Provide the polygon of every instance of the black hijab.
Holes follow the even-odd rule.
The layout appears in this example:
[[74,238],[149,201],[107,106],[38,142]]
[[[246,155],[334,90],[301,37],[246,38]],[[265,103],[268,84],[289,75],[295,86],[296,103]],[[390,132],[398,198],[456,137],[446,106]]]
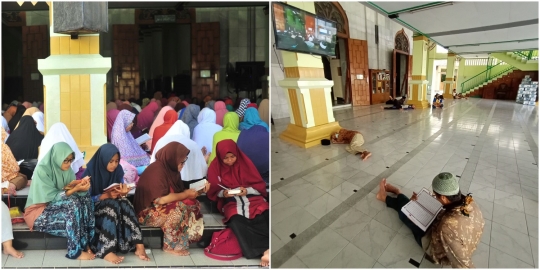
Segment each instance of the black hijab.
[[119,164],[116,169],[112,173],[107,170],[107,167],[109,162],[115,154],[118,154],[120,159],[120,154],[118,148],[112,144],[108,143],[101,146],[94,155],[88,163],[85,171],[83,177],[87,176],[91,176],[91,192],[91,196],[94,196],[102,194],[104,189],[114,183],[122,183],[124,175],[123,167]]
[[38,159],[38,148],[41,144],[44,137],[38,130],[32,116],[26,115],[21,118],[19,124],[18,128],[12,131],[6,143],[10,148],[16,160],[27,159]]
[[[17,108],[15,115],[11,118],[8,124],[9,127],[12,133],[15,129],[15,128],[21,119],[23,115],[26,110],[26,107],[22,105],[18,105]],[[35,124],[34,125],[35,127]]]

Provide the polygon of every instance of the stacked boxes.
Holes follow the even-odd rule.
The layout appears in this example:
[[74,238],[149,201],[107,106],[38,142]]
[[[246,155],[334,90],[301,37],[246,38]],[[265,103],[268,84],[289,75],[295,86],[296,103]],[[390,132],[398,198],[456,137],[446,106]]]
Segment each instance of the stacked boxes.
[[528,74],[522,81],[519,87],[516,99],[516,102],[521,104],[534,106],[537,98],[538,92],[538,81],[532,82],[530,77]]

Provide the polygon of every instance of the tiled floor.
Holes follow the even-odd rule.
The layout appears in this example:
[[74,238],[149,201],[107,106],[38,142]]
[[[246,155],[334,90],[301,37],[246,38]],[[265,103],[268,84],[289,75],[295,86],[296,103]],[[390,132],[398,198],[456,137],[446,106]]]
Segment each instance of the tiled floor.
[[202,248],[190,249],[191,255],[186,257],[170,255],[165,253],[160,249],[152,249],[151,252],[147,251],[151,261],[142,261],[132,253],[126,254],[123,262],[118,265],[114,265],[102,259],[97,259],[90,261],[86,261],[72,260],[65,258],[66,250],[30,250],[24,251],[25,257],[21,259],[17,259],[13,257],[2,254],[2,268],[33,268],[37,267],[50,268],[56,267],[89,268],[117,267],[130,268],[156,267],[211,267],[217,265],[227,267],[257,267],[261,259],[249,259],[242,258],[232,261],[220,261],[211,259],[205,256]]
[[343,145],[320,146],[302,149],[281,141],[278,136],[286,127],[289,119],[278,119],[272,129],[272,171],[271,193],[272,215],[272,267],[298,268],[302,267],[331,268],[414,268],[409,259],[420,262],[420,268],[440,267],[423,260],[423,251],[414,240],[410,231],[400,221],[396,212],[375,199],[379,181],[384,177],[408,194],[423,187],[430,189],[433,176],[442,171],[449,171],[459,176],[462,193],[472,192],[483,213],[486,223],[481,242],[474,254],[473,260],[477,268],[499,268],[538,267],[538,112],[536,107],[520,105],[510,101],[471,99],[447,102],[444,110],[383,111],[377,106],[365,107],[335,111],[335,117],[342,127],[361,131],[366,141],[366,146],[374,155],[364,162],[346,152]]

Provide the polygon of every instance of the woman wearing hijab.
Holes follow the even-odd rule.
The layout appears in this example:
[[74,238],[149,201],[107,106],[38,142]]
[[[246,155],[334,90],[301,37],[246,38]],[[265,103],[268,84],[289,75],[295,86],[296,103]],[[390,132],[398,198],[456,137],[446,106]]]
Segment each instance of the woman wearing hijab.
[[15,129],[15,128],[23,116],[27,108],[21,105],[18,105],[16,111],[15,115],[8,121],[8,125],[11,131],[14,131]]
[[154,117],[156,113],[159,109],[158,104],[154,101],[152,101],[146,106],[144,108],[137,116],[137,127],[143,132],[151,127],[154,120]]
[[264,127],[269,133],[269,128],[267,124],[263,121],[260,119],[258,111],[254,108],[248,108],[245,113],[243,121],[240,124],[239,128],[242,132],[242,130],[247,130],[256,125],[258,125]]
[[116,109],[112,109],[107,111],[107,138],[110,143],[111,139],[111,136],[112,128],[117,117],[120,112],[120,111]]
[[8,122],[13,118],[16,113],[16,112],[18,108],[16,105],[10,105],[6,111],[4,112],[3,116],[6,120]]
[[[26,109],[24,113],[23,112],[23,116],[32,116],[34,113],[39,112],[39,109],[35,107],[31,107],[31,108]],[[15,127],[15,129],[18,127],[19,123],[17,123]],[[36,126],[37,128],[37,124],[36,122]]]
[[39,111],[38,111],[34,113],[33,112],[32,117],[36,123],[36,127],[41,134],[44,134],[44,116],[43,112]]
[[188,101],[187,100],[183,100],[182,102],[186,107],[190,105]]
[[216,101],[212,100],[211,100],[207,102],[205,107],[207,108],[211,108],[209,109],[214,110],[214,108]]
[[189,128],[182,120],[177,120],[176,122],[162,138],[157,142],[151,159],[151,163],[155,162],[156,153],[162,148],[171,142],[177,142],[185,146],[189,151],[188,158],[181,172],[180,172],[182,181],[184,181],[184,186],[189,186],[189,184],[199,181],[206,177],[208,168],[207,159],[209,155],[205,155],[200,147],[193,140],[189,139],[190,135]]
[[[208,180],[211,185],[211,187],[207,194],[208,198],[218,203],[218,207],[224,216],[224,222],[232,229],[236,236],[245,258],[250,259],[262,256],[261,265],[268,265],[269,233],[269,205],[266,199],[268,195],[265,184],[256,168],[249,158],[241,151],[233,140],[228,139],[218,143],[217,148],[217,157],[211,164],[208,171]],[[241,192],[235,195],[229,193],[230,190],[240,190]],[[226,189],[219,186],[223,185]]]
[[116,99],[115,102],[117,106],[118,109],[123,103],[123,101],[119,99]]
[[44,110],[44,106],[43,102],[40,106],[39,104],[39,107],[38,107],[40,111],[44,113],[45,112]]
[[240,118],[241,119],[242,119],[244,115],[248,105],[251,103],[249,99],[247,98],[243,98],[245,99],[242,99],[238,108],[236,111],[236,112]]
[[185,111],[181,119],[184,123],[188,125],[190,129],[191,138],[192,138],[194,131],[194,130],[198,123],[197,118],[200,112],[200,108],[199,106],[194,104],[189,104],[191,105],[187,106]]
[[268,130],[264,127],[259,125],[255,125],[247,130],[242,130],[239,135],[237,143],[239,148],[245,155],[249,157],[257,169],[263,179],[267,184],[269,181],[269,144],[270,134]]
[[178,112],[186,107],[183,103],[180,102],[176,104],[174,108],[174,109],[177,113],[178,114],[180,113]]
[[150,102],[150,99],[149,98],[145,98],[143,99],[142,100],[142,106],[141,106],[143,110]]
[[256,103],[249,103],[247,107],[248,108],[253,108],[258,109],[258,107]]
[[32,103],[31,103],[27,101],[26,101],[21,104],[27,109],[32,107]]
[[[88,164],[84,176],[89,176],[91,180],[91,184],[90,195],[94,204],[96,232],[94,237],[90,244],[91,250],[95,253],[96,257],[104,259],[115,264],[122,262],[124,258],[114,253],[118,253],[126,254],[131,250],[136,249],[135,253],[141,259],[147,261],[149,260],[144,248],[142,232],[138,222],[138,218],[132,205],[126,196],[129,191],[128,185],[124,184],[123,177],[124,173],[121,166],[119,166],[120,156],[118,148],[111,144],[104,144],[97,151]],[[121,184],[116,187],[111,189],[106,189],[113,184]]]
[[268,126],[270,125],[269,108],[269,100],[267,99],[263,99],[260,104],[258,110],[260,119],[265,122]]
[[133,126],[133,120],[136,116],[134,114],[126,110],[122,110],[118,115],[113,127],[111,135],[111,143],[115,145],[119,150],[121,157],[129,163],[135,167],[140,167],[148,165],[150,160],[148,155],[141,147],[133,137],[130,131]]
[[180,175],[186,161],[189,151],[185,146],[177,142],[171,142],[157,152],[155,156],[156,161],[149,165],[141,176],[134,198],[135,208],[139,218],[139,223],[146,226],[159,227],[163,230],[163,251],[177,255],[184,256],[189,255],[189,244],[200,240],[204,230],[204,226],[199,202],[196,198],[202,193],[207,192],[210,187],[208,183],[203,190],[198,192],[193,189],[186,189]]
[[199,149],[205,147],[209,153],[212,149],[212,145],[214,134],[222,130],[222,126],[216,124],[216,113],[212,110],[208,108],[204,108],[198,115],[198,122],[199,124],[195,127],[193,136],[193,140],[199,145]]
[[155,92],[153,97],[154,97],[155,100],[160,100],[161,102],[162,96],[162,92],[160,91],[156,91],[158,92]]
[[214,110],[216,114],[216,124],[223,126],[223,118],[224,116],[228,111],[226,107],[226,104],[222,101],[217,101],[214,106]]
[[162,138],[177,120],[177,114],[174,110],[170,110],[165,113],[164,119],[164,123],[155,129],[153,134],[151,150],[153,153],[156,144],[158,140]]
[[94,235],[95,222],[94,215],[94,206],[89,195],[90,179],[86,178],[75,182],[75,175],[70,165],[75,155],[69,145],[64,142],[59,142],[53,146],[35,168],[25,208],[24,219],[30,230],[48,233],[52,235],[67,238],[67,259],[92,260],[96,256],[90,251],[89,244]]
[[[6,143],[10,148],[16,160],[27,159],[38,159],[38,149],[41,144],[44,137],[37,129],[34,120],[31,116],[25,116],[21,118],[19,127],[15,130],[13,130]],[[30,174],[29,178],[32,176]]]
[[107,112],[111,110],[117,110],[118,108],[117,104],[114,102],[109,102],[106,107]]
[[148,134],[151,138],[150,140],[146,142],[148,149],[151,149],[153,140],[152,138],[154,134],[155,129],[159,126],[161,126],[164,122],[164,118],[165,114],[169,111],[174,110],[172,107],[168,106],[164,106],[159,112],[152,124],[151,126]]
[[239,119],[238,115],[234,112],[227,112],[224,117],[224,128],[220,131],[215,133],[212,142],[212,148],[211,153],[208,164],[210,164],[216,156],[216,144],[223,140],[231,139],[236,142],[240,133],[239,126]]
[[7,137],[7,133],[2,129],[2,140],[1,144],[2,156],[2,170],[1,168],[2,176],[2,182],[9,181],[8,193],[12,195],[16,195],[16,191],[26,187],[27,183],[27,179],[26,175],[20,173],[20,169],[16,159],[13,155],[10,148],[4,142]]
[[47,134],[42,141],[40,151],[38,158],[38,163],[42,160],[52,147],[59,142],[64,142],[68,144],[74,153],[74,157],[71,163],[71,169],[76,173],[77,179],[81,179],[82,174],[84,170],[83,166],[85,165],[83,154],[79,149],[74,139],[67,128],[63,122],[59,122],[52,125]]
[[137,110],[137,114],[141,112],[142,110],[141,106],[140,106],[134,102],[131,102],[130,104],[133,108],[133,109]]
[[162,98],[161,101],[162,106],[168,105],[169,103],[167,99],[166,98]]

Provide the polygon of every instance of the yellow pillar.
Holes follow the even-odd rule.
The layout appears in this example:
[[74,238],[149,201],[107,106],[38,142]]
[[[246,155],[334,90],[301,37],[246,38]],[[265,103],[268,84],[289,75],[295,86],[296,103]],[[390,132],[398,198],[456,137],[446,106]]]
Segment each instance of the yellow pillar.
[[409,83],[409,90],[410,96],[407,102],[408,105],[414,105],[417,109],[424,108],[428,108],[429,106],[427,98],[427,89],[428,81],[426,77],[427,68],[428,62],[428,51],[427,53],[428,45],[428,38],[424,36],[417,36],[413,38],[413,58],[412,79]]
[[[285,79],[279,82],[279,85],[284,88],[285,95],[288,99],[290,114],[290,123],[285,131],[279,135],[281,139],[301,147],[308,148],[320,144],[321,139],[329,138],[331,133],[340,129],[339,123],[335,121],[332,108],[331,95],[330,95],[333,82],[325,79],[322,61],[319,57],[313,57],[312,55],[292,52],[282,51],[283,63],[285,71]],[[313,2],[288,2],[288,4],[312,13],[315,13],[315,7]]]
[[463,89],[461,89],[461,83],[464,82],[465,68],[465,57],[464,59],[463,57],[459,59],[459,64],[457,77],[456,86],[456,91],[457,93],[461,93],[462,90],[463,92]]
[[81,151],[87,151],[86,160],[88,161],[99,147],[106,142],[106,114],[105,110],[106,96],[106,75],[111,67],[111,58],[104,58],[99,53],[99,34],[80,34],[77,39],[73,39],[68,35],[53,33],[54,25],[53,14],[54,2],[50,2],[50,57],[38,60],[38,70],[42,73],[44,82],[45,132],[54,124],[58,122],[64,123],[69,130]]
[[454,74],[456,55],[453,53],[448,53],[447,61],[447,65],[446,78],[445,82],[443,95],[444,99],[452,99],[453,97],[452,93],[455,88]]

